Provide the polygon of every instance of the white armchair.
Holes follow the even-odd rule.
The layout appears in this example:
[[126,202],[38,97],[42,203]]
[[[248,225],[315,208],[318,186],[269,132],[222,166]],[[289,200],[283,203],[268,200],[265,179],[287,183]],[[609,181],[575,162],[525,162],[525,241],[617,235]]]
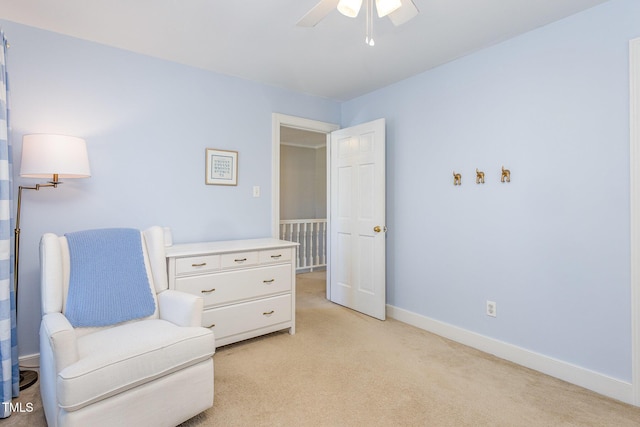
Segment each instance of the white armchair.
[[70,277],[73,273],[68,238],[48,233],[42,237],[40,245],[42,309],[43,314],[40,333],[41,394],[47,422],[50,427],[75,426],[174,426],[213,406],[213,355],[216,349],[212,331],[201,327],[202,298],[168,289],[163,233],[161,227],[153,227],[140,233],[144,263],[155,308],[152,314],[140,319],[129,320],[108,326],[74,327],[67,315]]

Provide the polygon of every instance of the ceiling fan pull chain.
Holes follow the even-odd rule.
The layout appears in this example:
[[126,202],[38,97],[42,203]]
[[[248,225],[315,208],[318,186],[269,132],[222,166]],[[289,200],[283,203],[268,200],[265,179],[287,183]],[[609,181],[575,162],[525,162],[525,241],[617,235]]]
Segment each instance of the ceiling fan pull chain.
[[367,0],[367,2],[365,6],[366,10],[365,11],[365,43],[368,44],[369,42],[369,37],[370,33],[369,28],[369,11],[368,13],[369,7],[369,0]]
[[372,34],[373,32],[373,0],[367,0],[366,22],[367,32],[366,36],[365,41],[369,46],[374,46],[375,44]]

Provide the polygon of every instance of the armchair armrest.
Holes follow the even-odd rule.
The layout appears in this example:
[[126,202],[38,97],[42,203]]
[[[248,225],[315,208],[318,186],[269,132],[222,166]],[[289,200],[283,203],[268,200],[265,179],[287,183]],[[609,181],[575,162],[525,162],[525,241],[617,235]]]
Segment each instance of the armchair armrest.
[[159,311],[159,315],[161,319],[169,321],[179,326],[202,326],[203,298],[184,292],[173,290],[166,290],[158,294]]
[[56,372],[59,372],[68,366],[76,362],[79,358],[76,334],[74,329],[66,317],[61,313],[53,313],[45,314],[42,319],[41,328],[42,332],[46,335],[54,359]]

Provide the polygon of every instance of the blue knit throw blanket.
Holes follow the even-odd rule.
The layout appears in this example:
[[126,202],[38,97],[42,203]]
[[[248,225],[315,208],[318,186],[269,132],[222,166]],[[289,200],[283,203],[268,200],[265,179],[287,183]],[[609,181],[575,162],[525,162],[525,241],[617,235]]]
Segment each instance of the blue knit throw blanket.
[[134,319],[146,317],[154,313],[155,305],[144,263],[140,231],[134,229],[114,228],[83,231],[66,234],[70,258],[70,270],[69,287],[65,311],[65,315],[74,327],[94,327],[111,325]]

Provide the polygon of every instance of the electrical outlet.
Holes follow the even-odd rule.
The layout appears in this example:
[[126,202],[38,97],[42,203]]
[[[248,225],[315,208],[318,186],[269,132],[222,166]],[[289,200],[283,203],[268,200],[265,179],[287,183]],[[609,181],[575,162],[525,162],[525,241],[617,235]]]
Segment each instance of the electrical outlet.
[[497,317],[497,306],[496,302],[486,300],[486,314],[489,316],[493,317]]
[[254,186],[253,189],[253,198],[260,197],[260,186]]

